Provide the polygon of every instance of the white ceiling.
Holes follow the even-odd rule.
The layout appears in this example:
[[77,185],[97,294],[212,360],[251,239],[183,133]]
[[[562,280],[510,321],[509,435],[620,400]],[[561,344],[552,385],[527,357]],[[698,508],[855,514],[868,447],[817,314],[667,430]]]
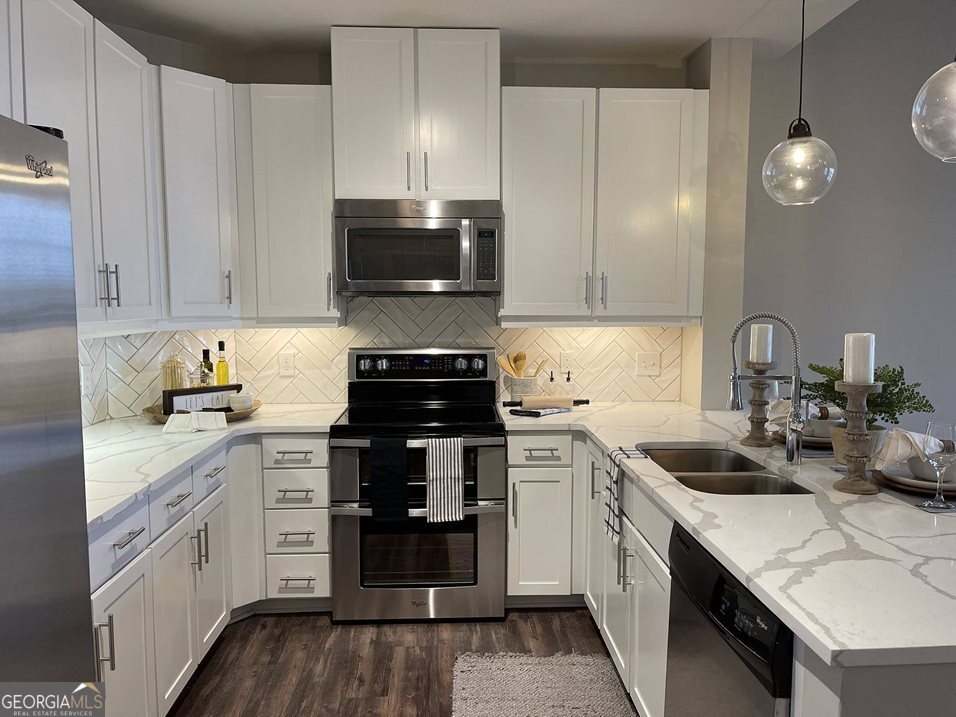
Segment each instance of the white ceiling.
[[[792,47],[799,41],[799,0],[121,0],[80,0],[81,4],[101,20],[201,44],[236,46],[254,50],[287,51],[326,51],[328,46],[328,30],[331,25],[386,25],[422,27],[496,27],[502,30],[502,53],[505,61],[526,58],[543,59],[648,61],[672,66],[710,37],[755,37],[763,50],[776,54]],[[816,30],[857,0],[808,0],[808,34]]]

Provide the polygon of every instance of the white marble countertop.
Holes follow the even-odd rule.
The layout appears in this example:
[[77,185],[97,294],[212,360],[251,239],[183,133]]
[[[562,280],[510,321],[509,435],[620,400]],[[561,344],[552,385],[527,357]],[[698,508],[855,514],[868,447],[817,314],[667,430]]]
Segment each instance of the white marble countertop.
[[745,414],[720,411],[701,412],[679,404],[607,404],[576,408],[572,412],[535,419],[504,415],[509,431],[565,428],[583,431],[607,448],[649,442],[696,440],[726,444],[814,491],[813,495],[724,496],[691,491],[647,458],[624,461],[626,474],[778,615],[810,649],[831,665],[844,666],[918,664],[956,662],[956,624],[947,617],[956,610],[956,515],[931,515],[913,507],[919,497],[884,491],[876,496],[852,496],[832,490],[832,483],[842,476],[827,467],[833,460],[805,460],[800,468],[787,467],[783,447],[760,449],[741,447],[737,439],[747,431]]
[[[913,508],[917,498],[884,492],[872,497],[847,496],[831,489],[839,475],[827,469],[827,461],[807,461],[797,471],[786,466],[782,448],[758,449],[741,447],[736,439],[745,432],[746,420],[742,413],[697,410],[677,403],[598,404],[539,419],[514,417],[501,410],[509,431],[542,430],[580,430],[607,448],[647,442],[698,441],[727,444],[814,491],[814,495],[725,496],[692,492],[648,459],[625,461],[626,474],[773,610],[809,648],[831,665],[850,666],[956,662],[956,624],[946,618],[956,607],[956,515],[931,515]],[[84,430],[87,484],[87,514],[91,529],[144,497],[151,483],[164,480],[240,435],[283,432],[326,432],[344,408],[343,404],[266,405],[251,419],[233,424],[224,432],[164,435],[160,426],[135,418],[107,421]]]

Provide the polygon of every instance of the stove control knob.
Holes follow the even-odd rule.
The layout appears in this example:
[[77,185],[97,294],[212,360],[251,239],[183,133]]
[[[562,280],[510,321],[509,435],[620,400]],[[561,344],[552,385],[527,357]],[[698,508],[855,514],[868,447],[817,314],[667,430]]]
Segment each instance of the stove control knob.
[[462,372],[468,369],[469,363],[467,359],[463,357],[458,357],[454,362],[454,367],[457,371]]
[[373,362],[369,357],[365,357],[360,359],[358,363],[358,367],[361,371],[366,372],[370,371],[373,367]]
[[479,372],[484,369],[486,364],[483,358],[477,357],[471,360],[471,367],[474,371]]
[[381,372],[387,371],[390,365],[388,359],[384,358],[381,358],[376,361],[376,369]]

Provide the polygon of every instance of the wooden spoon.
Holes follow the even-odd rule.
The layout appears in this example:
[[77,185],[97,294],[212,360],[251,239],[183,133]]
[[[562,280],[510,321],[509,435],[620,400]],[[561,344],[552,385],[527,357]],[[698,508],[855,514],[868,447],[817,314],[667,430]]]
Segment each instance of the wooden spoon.
[[549,362],[549,358],[543,358],[539,363],[533,375],[535,378],[545,369]]
[[513,369],[507,357],[501,354],[498,358],[498,362],[501,367],[506,373],[514,378],[514,374]]
[[513,355],[511,362],[514,369],[516,377],[520,378],[524,377],[524,371],[527,361],[526,352],[520,351]]

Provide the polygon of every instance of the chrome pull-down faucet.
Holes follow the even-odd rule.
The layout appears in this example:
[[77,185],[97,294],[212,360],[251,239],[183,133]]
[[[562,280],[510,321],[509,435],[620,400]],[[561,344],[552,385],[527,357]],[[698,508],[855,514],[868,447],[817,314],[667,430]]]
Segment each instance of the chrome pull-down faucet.
[[[728,404],[729,410],[742,410],[741,381],[763,380],[790,383],[792,387],[791,409],[788,415],[786,430],[786,459],[788,464],[800,466],[802,453],[803,433],[807,418],[802,414],[800,360],[800,343],[796,330],[788,320],[779,315],[772,313],[759,312],[750,315],[741,320],[734,329],[731,336],[732,364],[733,369],[730,379],[730,396]],[[792,342],[793,352],[792,375],[739,375],[736,344],[739,333],[747,324],[759,320],[773,321],[780,324],[789,331]]]

